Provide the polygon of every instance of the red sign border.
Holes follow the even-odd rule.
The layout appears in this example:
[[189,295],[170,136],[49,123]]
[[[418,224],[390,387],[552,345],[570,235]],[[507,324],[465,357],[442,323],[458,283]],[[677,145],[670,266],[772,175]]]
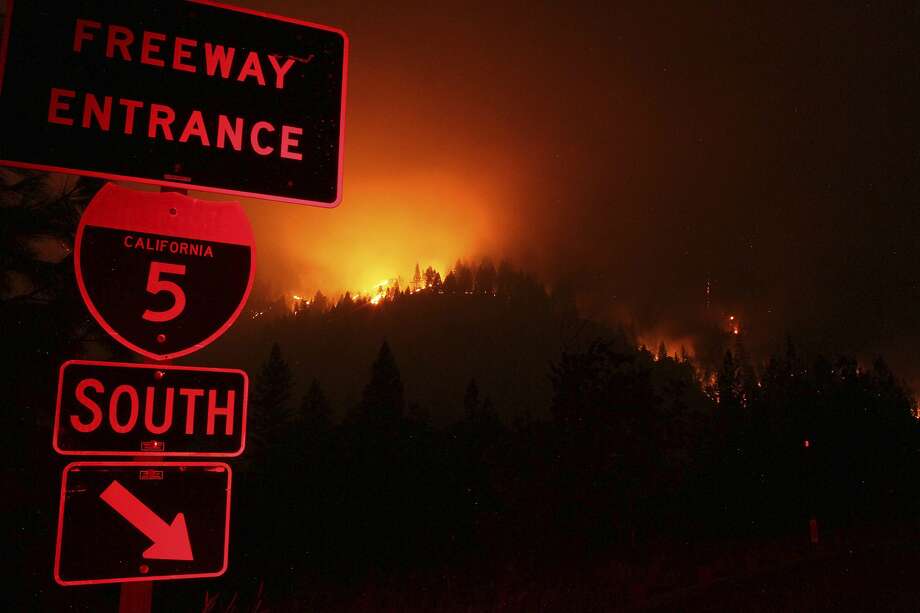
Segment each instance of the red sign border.
[[[143,349],[132,343],[115,330],[101,314],[90,298],[85,286],[81,265],[82,240],[86,224],[87,216],[85,212],[81,216],[75,235],[73,258],[76,278],[79,291],[84,303],[97,323],[114,339],[141,356],[157,361],[170,360],[184,356],[204,348],[224,334],[237,320],[249,298],[254,283],[256,263],[256,248],[254,232],[250,248],[250,270],[246,289],[237,307],[225,323],[212,334],[200,342],[183,350],[166,354],[157,354]],[[242,209],[244,218],[248,219],[241,204],[235,203]],[[100,193],[107,188],[108,184],[100,188]],[[208,205],[208,201],[200,201]],[[91,201],[87,208],[92,205]]]
[[[220,457],[229,458],[238,457],[244,452],[246,445],[249,384],[248,374],[244,370],[210,367],[197,367],[174,365],[146,364],[84,360],[68,360],[61,365],[59,370],[52,443],[53,450],[62,456],[121,456],[144,457],[148,456],[163,457],[202,457],[215,458]],[[130,451],[62,450],[59,446],[58,436],[60,427],[64,371],[71,364],[93,366],[112,366],[156,370],[174,370],[237,373],[242,374],[244,381],[241,418],[241,441],[240,448],[233,452],[151,451]]]
[[[222,576],[228,568],[229,550],[232,479],[232,470],[226,462],[112,462],[78,461],[67,464],[63,469],[62,476],[53,573],[55,582],[64,587],[84,585],[93,585],[162,580],[212,578]],[[60,562],[67,477],[69,472],[76,467],[135,467],[140,469],[147,467],[223,467],[227,474],[227,486],[223,562],[221,570],[210,573],[195,573],[172,575],[146,575],[116,578],[67,581],[60,577]]]
[[2,86],[7,56],[11,22],[11,17],[13,9],[14,0],[6,0],[6,13],[4,18],[4,22],[2,36],[0,40],[0,94],[2,94]]
[[[331,202],[326,202],[200,185],[189,182],[182,182],[129,176],[103,172],[0,159],[0,165],[12,167],[85,176],[115,181],[125,181],[158,186],[201,191],[225,195],[247,197],[263,200],[328,208],[337,208],[343,199],[343,183],[347,80],[350,39],[343,29],[262,11],[235,6],[212,0],[184,0],[194,3],[251,15],[259,17],[332,32],[341,36],[343,40],[342,88],[340,106],[339,152],[336,193],[336,199]],[[3,37],[0,41],[0,94],[2,94],[3,79],[7,58],[9,34],[12,21],[14,0],[6,0],[7,12],[4,21]]]

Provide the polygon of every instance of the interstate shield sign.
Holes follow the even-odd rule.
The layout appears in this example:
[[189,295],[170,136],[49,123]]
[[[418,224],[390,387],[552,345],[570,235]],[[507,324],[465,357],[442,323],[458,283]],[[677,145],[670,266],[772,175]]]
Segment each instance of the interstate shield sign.
[[80,219],[75,244],[75,267],[80,292],[91,314],[111,336],[127,347],[148,358],[159,360],[176,358],[200,349],[223,334],[239,315],[251,290],[255,266],[254,240],[250,223],[238,203],[202,201],[172,192],[161,193],[137,191],[107,183],[93,199]]

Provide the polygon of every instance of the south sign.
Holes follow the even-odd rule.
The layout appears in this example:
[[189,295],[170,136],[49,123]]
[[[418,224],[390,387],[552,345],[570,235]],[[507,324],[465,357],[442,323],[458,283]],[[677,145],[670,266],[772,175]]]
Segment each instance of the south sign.
[[322,206],[335,206],[341,199],[347,40],[342,30],[206,1],[167,0],[128,2],[121,0],[7,1],[4,58],[0,58],[0,164],[247,196]]
[[75,264],[78,287],[90,313],[111,336],[137,353],[154,360],[172,359],[200,349],[225,332],[240,313],[251,289],[255,266],[254,240],[251,227],[241,207],[237,203],[201,201],[171,192],[158,193],[137,191],[106,184],[93,199],[81,218],[75,242]]
[[245,445],[248,378],[244,371],[231,369],[118,363],[73,360],[65,363],[60,369],[53,437],[53,448],[63,455],[168,456],[229,457],[241,455]]

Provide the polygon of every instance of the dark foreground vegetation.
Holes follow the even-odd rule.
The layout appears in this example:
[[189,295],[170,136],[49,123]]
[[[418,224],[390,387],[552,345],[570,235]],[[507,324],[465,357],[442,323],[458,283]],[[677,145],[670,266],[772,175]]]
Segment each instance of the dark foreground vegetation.
[[[470,285],[393,296],[376,307],[352,300],[266,321],[230,340],[228,354],[270,345],[251,369],[250,436],[246,455],[232,462],[234,473],[230,572],[222,579],[156,585],[155,611],[464,611],[607,610],[640,606],[660,610],[917,609],[918,600],[901,571],[916,565],[920,435],[912,397],[881,359],[861,367],[852,358],[816,356],[788,341],[773,356],[753,361],[737,340],[727,344],[722,362],[709,369],[686,358],[640,348],[629,336],[580,319],[563,292],[548,292],[526,275],[498,266],[487,287],[472,271]],[[115,611],[117,587],[59,589],[50,579],[61,460],[50,449],[56,370],[63,360],[92,354],[126,360],[90,322],[76,292],[69,255],[42,262],[22,238],[39,234],[71,241],[79,210],[93,186],[81,183],[38,207],[25,183],[6,190],[0,241],[5,281],[2,317],[6,357],[2,422],[5,457],[3,509],[11,567],[2,597],[13,611]],[[412,381],[404,364],[430,380]],[[809,536],[811,519],[817,522],[817,544]]]

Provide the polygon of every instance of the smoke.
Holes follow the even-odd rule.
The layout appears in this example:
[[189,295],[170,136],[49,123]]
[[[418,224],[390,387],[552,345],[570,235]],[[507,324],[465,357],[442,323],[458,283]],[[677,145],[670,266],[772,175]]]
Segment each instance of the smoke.
[[[351,41],[343,204],[336,210],[247,202],[257,232],[261,280],[285,291],[367,289],[381,279],[410,274],[416,262],[444,270],[458,257],[508,257],[552,283],[563,278],[576,290],[586,315],[630,323],[641,337],[680,339],[698,345],[729,313],[741,316],[749,349],[772,349],[789,334],[818,351],[848,351],[867,358],[880,351],[909,376],[920,373],[920,361],[912,350],[920,336],[920,320],[914,313],[920,292],[916,277],[920,223],[915,206],[920,194],[915,165],[916,122],[911,122],[920,85],[914,62],[918,44],[896,9],[872,6],[798,6],[792,14],[771,7],[610,5],[591,3],[407,3],[397,6],[359,2],[259,2],[260,8],[345,28]],[[706,311],[706,281],[713,287]]]

